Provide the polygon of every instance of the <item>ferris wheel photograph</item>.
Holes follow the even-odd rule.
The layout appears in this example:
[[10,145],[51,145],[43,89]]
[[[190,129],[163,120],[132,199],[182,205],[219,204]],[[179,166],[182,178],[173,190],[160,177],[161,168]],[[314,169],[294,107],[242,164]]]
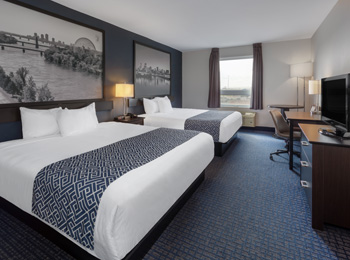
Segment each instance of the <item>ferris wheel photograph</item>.
[[[36,102],[90,99],[98,99],[103,97],[103,32],[80,25],[8,2],[0,1],[0,9],[4,11],[0,17],[0,104]],[[22,19],[15,19],[9,16],[15,12]]]

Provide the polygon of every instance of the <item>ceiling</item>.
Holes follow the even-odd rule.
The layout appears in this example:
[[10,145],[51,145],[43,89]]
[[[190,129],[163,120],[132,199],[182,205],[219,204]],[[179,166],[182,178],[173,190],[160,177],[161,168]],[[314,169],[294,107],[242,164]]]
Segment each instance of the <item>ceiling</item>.
[[146,37],[184,52],[215,47],[219,48],[246,45],[258,42],[271,42],[311,38],[338,0],[203,0],[84,0],[52,0],[58,3],[130,31]]

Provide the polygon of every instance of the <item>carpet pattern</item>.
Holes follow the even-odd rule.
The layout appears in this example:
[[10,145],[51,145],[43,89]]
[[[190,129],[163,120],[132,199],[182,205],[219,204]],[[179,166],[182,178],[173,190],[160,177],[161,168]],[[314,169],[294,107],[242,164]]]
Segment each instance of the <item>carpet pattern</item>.
[[[269,153],[282,148],[283,141],[275,139],[270,134],[245,131],[240,131],[238,138],[223,157],[215,157],[206,171],[206,179],[181,210],[153,246],[144,259],[148,260],[171,259],[185,260],[198,259],[204,260],[215,259],[350,259],[350,230],[326,225],[324,231],[316,231],[311,228],[311,215],[304,192],[299,184],[299,176],[288,169],[288,162],[287,155],[275,156],[275,163],[269,159]],[[0,209],[0,259],[74,259],[50,242],[10,215]]]
[[350,259],[350,231],[332,226],[325,226],[325,231],[316,231],[311,228],[311,215],[304,192],[299,183],[299,176],[288,170],[288,155],[274,156],[275,162],[269,160],[269,153],[282,148],[284,143],[266,134],[240,131],[238,139],[222,158],[216,157],[206,171],[206,179],[168,227],[144,258],[148,260],[163,259],[288,259]]

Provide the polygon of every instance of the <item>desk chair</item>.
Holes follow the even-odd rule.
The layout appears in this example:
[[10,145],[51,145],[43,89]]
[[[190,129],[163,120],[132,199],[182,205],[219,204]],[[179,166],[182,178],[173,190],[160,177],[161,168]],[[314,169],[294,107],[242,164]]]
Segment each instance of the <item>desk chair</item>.
[[[295,140],[300,140],[301,136],[301,132],[299,131],[293,131],[293,140],[289,140],[290,128],[288,124],[283,117],[280,111],[276,110],[269,110],[270,115],[271,114],[275,127],[275,137],[285,140],[286,144],[285,147],[287,148],[284,150],[277,150],[276,152],[270,153],[270,159],[273,160],[273,155],[278,155],[284,153],[289,153],[289,142]],[[299,152],[295,152],[293,153],[297,155],[300,157],[300,153]]]

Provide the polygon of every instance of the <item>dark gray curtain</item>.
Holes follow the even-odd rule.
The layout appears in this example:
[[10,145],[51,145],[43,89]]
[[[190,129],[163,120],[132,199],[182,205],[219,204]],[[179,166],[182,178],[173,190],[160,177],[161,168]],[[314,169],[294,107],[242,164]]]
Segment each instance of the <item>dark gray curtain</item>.
[[263,65],[262,48],[262,44],[260,43],[257,43],[253,44],[253,71],[252,88],[251,105],[251,109],[259,110],[263,109]]
[[219,48],[213,48],[210,55],[209,64],[209,90],[208,107],[211,108],[216,108],[220,107],[220,75],[219,52]]

